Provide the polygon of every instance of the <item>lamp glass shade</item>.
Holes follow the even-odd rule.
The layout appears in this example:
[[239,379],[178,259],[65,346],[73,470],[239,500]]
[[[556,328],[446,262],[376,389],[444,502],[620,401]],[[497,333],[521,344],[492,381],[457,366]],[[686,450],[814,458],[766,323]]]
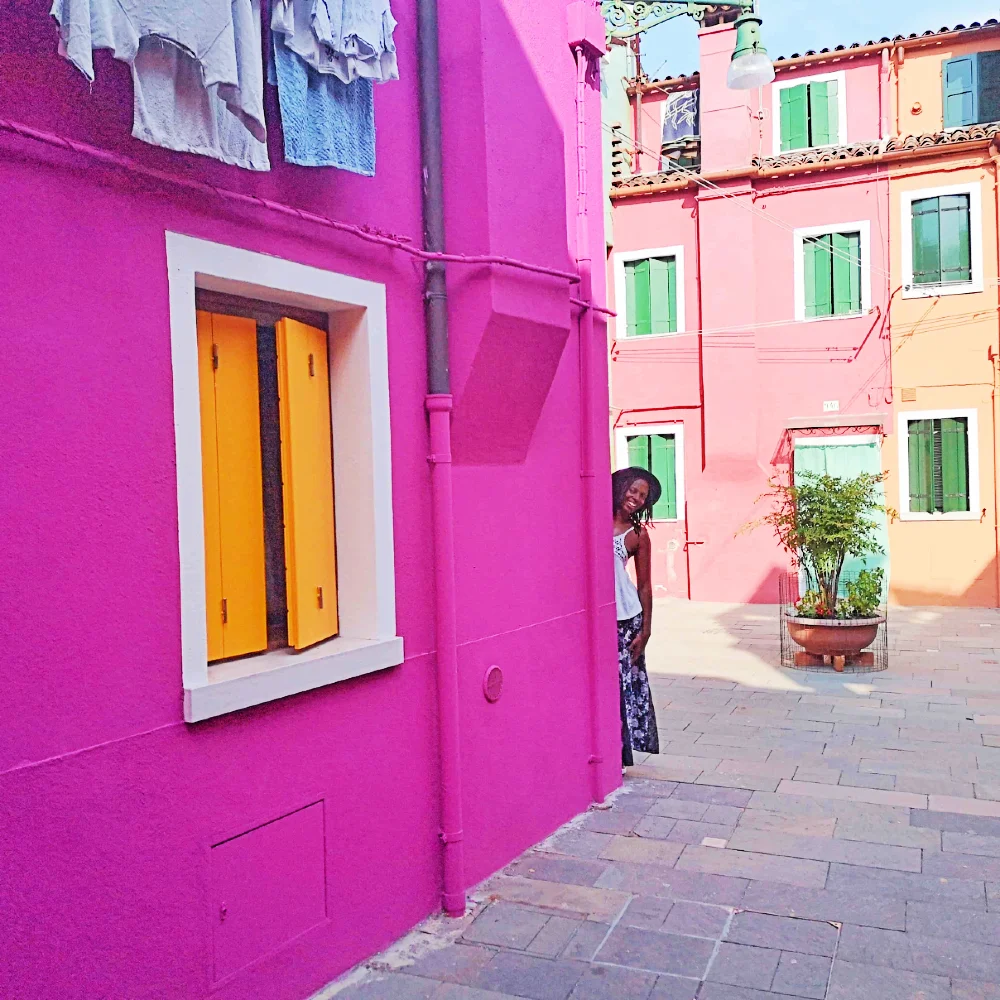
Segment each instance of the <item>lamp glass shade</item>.
[[731,89],[749,90],[764,86],[772,82],[775,78],[775,71],[772,63],[766,52],[759,49],[751,49],[740,54],[735,54],[730,64],[727,76],[727,86]]

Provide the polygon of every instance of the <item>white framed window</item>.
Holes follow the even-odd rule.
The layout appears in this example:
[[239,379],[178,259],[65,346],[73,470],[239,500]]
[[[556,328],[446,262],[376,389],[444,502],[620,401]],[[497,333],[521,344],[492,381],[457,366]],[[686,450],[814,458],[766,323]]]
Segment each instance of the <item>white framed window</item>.
[[[177,480],[180,571],[182,671],[186,721],[195,722],[393,666],[403,662],[403,642],[396,632],[385,286],[262,254],[167,232],[167,247]],[[209,617],[217,610],[207,605],[206,550],[210,533],[205,517],[207,483],[203,478],[203,412],[198,408],[206,370],[210,379],[215,357],[206,365],[202,327],[205,314],[196,311],[197,290],[270,303],[277,307],[326,314],[326,340],[308,355],[309,375],[321,371],[323,347],[329,356],[329,405],[319,409],[329,415],[334,492],[319,499],[334,506],[335,568],[336,635],[296,652],[284,647],[209,663]],[[306,475],[310,503],[316,504],[315,482]],[[324,595],[310,594],[324,608]]]
[[900,519],[905,520],[979,520],[981,516],[978,438],[978,415],[975,408],[926,411],[905,411],[898,414],[900,485]]
[[616,336],[619,340],[641,337],[673,335],[685,332],[684,246],[672,246],[615,253],[613,265],[617,309]]
[[904,298],[913,298],[982,292],[984,287],[982,206],[981,187],[978,182],[901,192],[901,246]]
[[637,466],[650,470],[659,480],[663,490],[661,498],[653,512],[654,520],[676,522],[684,519],[685,486],[684,477],[684,426],[682,422],[631,425],[615,428],[615,469]]
[[870,221],[863,221],[823,226],[799,228],[794,231],[794,272],[795,318],[801,322],[861,315],[871,310],[871,252]]
[[799,149],[841,145],[848,141],[847,132],[846,70],[789,79],[779,79],[772,84],[773,154],[777,155]]

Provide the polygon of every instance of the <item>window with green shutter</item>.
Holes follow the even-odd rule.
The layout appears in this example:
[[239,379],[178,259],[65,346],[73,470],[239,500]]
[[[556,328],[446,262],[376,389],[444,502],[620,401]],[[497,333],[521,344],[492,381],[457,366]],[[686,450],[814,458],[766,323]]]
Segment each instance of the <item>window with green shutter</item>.
[[970,511],[969,474],[968,417],[943,417],[908,421],[908,453],[909,509],[911,513],[949,513]]
[[986,51],[943,61],[942,67],[943,109],[943,122],[945,129],[1000,120],[1000,50]]
[[655,257],[625,262],[626,308],[627,336],[632,337],[677,332],[677,263],[675,257]]
[[914,200],[911,206],[913,283],[917,285],[972,282],[971,262],[970,197],[967,193]]
[[842,141],[840,134],[840,85],[838,79],[810,82],[780,89],[780,147],[782,152],[818,146],[835,145]]
[[859,232],[823,234],[803,240],[803,273],[805,314],[806,318],[815,318],[856,314],[862,311],[861,282],[861,236]]
[[677,520],[677,511],[676,436],[672,434],[646,434],[627,437],[629,465],[649,470],[659,480],[663,491],[660,499],[653,509],[653,519],[670,520]]

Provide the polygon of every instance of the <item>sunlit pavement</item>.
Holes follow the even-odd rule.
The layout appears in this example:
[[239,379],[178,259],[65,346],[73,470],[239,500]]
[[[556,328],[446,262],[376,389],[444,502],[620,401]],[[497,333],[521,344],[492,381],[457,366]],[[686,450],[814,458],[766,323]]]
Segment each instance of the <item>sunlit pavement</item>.
[[660,730],[661,753],[638,760],[610,809],[590,810],[477,890],[465,921],[431,920],[388,953],[318,995],[353,1000],[506,1000],[764,1000],[790,997],[843,1000],[1000,1000],[1000,612],[975,609],[909,609],[890,612],[889,670],[865,675],[780,669],[774,607],[658,603],[648,660]]

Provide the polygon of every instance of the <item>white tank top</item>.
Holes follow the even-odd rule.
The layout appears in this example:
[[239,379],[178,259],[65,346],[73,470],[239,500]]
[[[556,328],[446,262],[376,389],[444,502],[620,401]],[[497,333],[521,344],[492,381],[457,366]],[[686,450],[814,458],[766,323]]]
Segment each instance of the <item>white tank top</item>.
[[618,621],[629,621],[643,610],[637,589],[627,571],[627,564],[629,555],[625,542],[626,538],[630,530],[614,537],[615,565],[615,589],[617,616]]

